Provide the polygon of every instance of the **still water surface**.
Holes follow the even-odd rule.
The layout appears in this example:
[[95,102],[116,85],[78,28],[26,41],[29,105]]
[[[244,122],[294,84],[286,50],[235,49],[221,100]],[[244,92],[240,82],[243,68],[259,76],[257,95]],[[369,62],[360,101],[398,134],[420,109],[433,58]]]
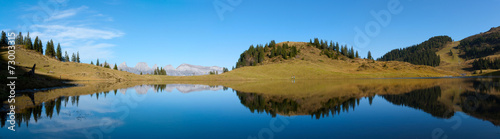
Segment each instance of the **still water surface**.
[[[498,79],[392,79],[361,81],[315,81],[271,82],[267,83],[257,82],[232,84],[234,89],[222,86],[179,84],[147,84],[130,87],[117,86],[113,89],[113,85],[104,87],[88,85],[84,90],[90,93],[70,94],[82,89],[59,89],[18,96],[19,109],[17,115],[16,132],[9,131],[6,112],[1,113],[2,127],[0,131],[0,138],[441,138],[500,138],[500,83]],[[105,91],[95,91],[95,87],[109,89]]]

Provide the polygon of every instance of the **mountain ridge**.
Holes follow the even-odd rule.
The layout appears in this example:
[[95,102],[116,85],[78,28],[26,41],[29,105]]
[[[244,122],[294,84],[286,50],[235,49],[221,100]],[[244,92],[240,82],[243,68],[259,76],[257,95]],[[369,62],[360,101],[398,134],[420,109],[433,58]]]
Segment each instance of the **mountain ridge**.
[[[209,74],[210,71],[215,71],[219,73],[223,73],[223,69],[222,67],[214,66],[207,66],[195,65],[184,63],[175,68],[171,65],[170,64],[160,68],[166,69],[167,75],[172,76],[188,76],[205,75]],[[129,67],[126,63],[125,61],[118,66],[118,69],[136,74],[151,74],[155,71],[154,70],[158,68],[157,64],[156,64],[151,67],[150,68],[146,62],[139,62],[133,67]]]

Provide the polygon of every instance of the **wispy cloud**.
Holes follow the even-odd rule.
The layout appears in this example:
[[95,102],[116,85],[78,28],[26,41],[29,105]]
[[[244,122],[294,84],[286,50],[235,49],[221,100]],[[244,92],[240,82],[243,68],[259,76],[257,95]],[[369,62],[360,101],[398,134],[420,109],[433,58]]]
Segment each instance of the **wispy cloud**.
[[71,17],[75,15],[79,12],[83,10],[85,10],[89,8],[86,6],[80,6],[82,7],[70,9],[57,12],[56,12],[48,18],[47,17],[46,21],[50,21],[60,19]]
[[64,6],[56,7],[49,9],[46,7],[39,5],[35,6],[24,8],[28,13],[21,16],[21,18],[29,19],[38,13],[42,12],[48,16],[44,16],[33,24],[28,26],[31,31],[29,36],[33,37],[37,36],[44,41],[43,44],[50,39],[57,43],[61,43],[63,51],[68,51],[69,55],[72,53],[80,52],[80,58],[83,60],[92,60],[96,58],[101,58],[105,59],[113,57],[112,47],[116,46],[114,44],[102,41],[113,39],[124,35],[126,34],[116,29],[108,28],[98,23],[103,23],[101,21],[112,22],[113,18],[104,14],[100,13],[96,11],[92,11],[90,7],[83,5],[76,8],[71,8],[63,10]]
[[56,39],[67,40],[74,40],[91,39],[95,40],[96,39],[110,39],[122,36],[124,35],[124,33],[119,31],[92,29],[94,28],[77,27],[58,25],[33,25],[33,27],[35,27],[43,31],[41,32],[34,32],[33,34],[52,38]]
[[54,41],[63,43],[61,44],[69,53],[73,53],[80,52],[81,60],[92,60],[96,58],[112,58],[113,51],[110,48],[114,47],[114,44],[106,43],[101,43],[97,41],[103,40],[107,40],[122,36],[125,34],[121,31],[113,30],[105,30],[97,29],[86,27],[75,27],[59,25],[32,25],[37,28],[39,28],[37,32],[30,33],[30,35],[35,36],[39,36],[43,40],[53,39]]

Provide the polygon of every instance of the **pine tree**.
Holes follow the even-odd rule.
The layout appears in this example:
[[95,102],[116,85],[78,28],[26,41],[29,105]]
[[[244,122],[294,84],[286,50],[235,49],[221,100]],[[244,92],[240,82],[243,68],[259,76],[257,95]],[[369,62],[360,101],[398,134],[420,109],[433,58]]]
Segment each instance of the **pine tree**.
[[94,65],[93,61],[92,60],[90,64],[93,65]]
[[340,50],[339,45],[337,41],[336,44],[335,48],[337,53],[339,53],[339,48]]
[[113,68],[114,70],[118,70],[118,69],[116,62]]
[[34,41],[33,47],[33,51],[34,50],[38,52],[39,49],[38,48],[39,46],[38,45],[39,39],[37,35]]
[[54,55],[56,54],[53,54],[53,47],[50,42],[49,40],[46,45],[45,55],[51,57]]
[[359,58],[358,50],[357,52],[356,50],[355,57],[358,58]]
[[63,61],[68,62],[70,62],[70,59],[68,54],[66,50],[65,52],[65,60]]
[[76,56],[73,52],[72,54],[71,61],[73,62],[77,62]]
[[58,44],[56,54],[57,59],[61,61],[63,61],[62,52],[59,42]]
[[38,47],[37,51],[41,53],[42,55],[43,53],[43,47],[42,42],[39,38],[38,43]]
[[368,55],[367,58],[373,60],[373,58],[370,51],[368,51]]
[[349,51],[349,56],[350,58],[354,58],[354,56],[355,56],[353,47],[351,47],[351,49]]
[[49,56],[54,57],[56,56],[56,52],[54,48],[54,45],[53,40],[50,40],[50,46],[46,46],[49,47],[46,49],[50,49],[49,52],[50,52]]
[[99,66],[100,65],[99,60],[100,59],[97,59],[96,64],[96,66]]
[[79,63],[80,63],[80,61],[79,52],[77,50],[76,62]]
[[16,43],[17,45],[21,45],[25,43],[24,42],[23,37],[21,32],[20,31],[16,39]]
[[24,40],[24,44],[26,49],[29,49],[33,50],[34,49],[33,46],[33,41],[32,43],[31,39],[29,35],[29,31],[27,34],[27,35]]
[[0,46],[8,46],[8,39],[6,34],[3,30],[1,33]]

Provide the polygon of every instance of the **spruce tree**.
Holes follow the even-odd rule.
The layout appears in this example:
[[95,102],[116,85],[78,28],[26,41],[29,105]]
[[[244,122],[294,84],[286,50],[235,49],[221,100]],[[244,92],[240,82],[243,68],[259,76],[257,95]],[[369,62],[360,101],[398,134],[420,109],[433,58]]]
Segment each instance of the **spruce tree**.
[[368,53],[367,58],[373,60],[373,58],[370,51],[368,51]]
[[339,45],[337,41],[336,44],[335,48],[337,53],[339,53],[339,48],[340,50]]
[[45,55],[51,57],[52,56],[51,45],[49,40],[46,45]]
[[43,53],[43,47],[42,42],[39,38],[38,43],[38,47],[37,51],[41,53],[42,55]]
[[1,33],[0,46],[8,46],[8,39],[6,34],[3,30]]
[[63,61],[64,60],[62,56],[62,52],[59,42],[58,44],[56,54],[58,60]]
[[117,66],[116,62],[113,68],[114,70],[118,70]]
[[76,62],[79,63],[80,63],[79,51],[77,51]]
[[46,46],[47,48],[45,49],[49,49],[49,54],[50,52],[49,56],[51,57],[55,57],[56,56],[56,52],[54,46],[53,40],[50,40],[50,46]]
[[358,58],[359,58],[358,50],[357,52],[356,50],[355,57]]
[[94,65],[93,61],[92,60],[90,64],[93,65]]
[[72,54],[71,61],[74,62],[78,61],[76,60],[76,56],[73,52]]
[[99,66],[100,65],[99,60],[100,59],[97,59],[96,64],[96,66]]
[[24,44],[24,42],[23,37],[21,32],[20,31],[16,39],[16,45],[20,45]]
[[68,54],[66,50],[65,52],[65,57],[64,61],[66,62],[70,62],[70,59]]
[[33,47],[33,51],[34,50],[38,52],[39,49],[38,48],[39,46],[38,45],[39,39],[37,35],[34,41]]
[[31,39],[29,35],[29,31],[27,34],[27,35],[24,40],[24,44],[26,49],[34,50],[32,49],[34,49],[33,46],[33,41],[32,43]]

